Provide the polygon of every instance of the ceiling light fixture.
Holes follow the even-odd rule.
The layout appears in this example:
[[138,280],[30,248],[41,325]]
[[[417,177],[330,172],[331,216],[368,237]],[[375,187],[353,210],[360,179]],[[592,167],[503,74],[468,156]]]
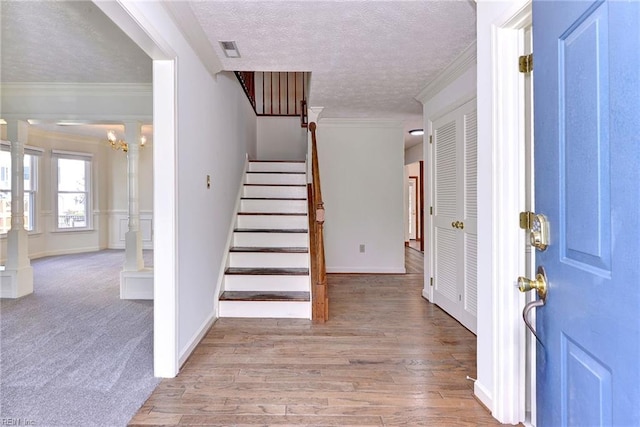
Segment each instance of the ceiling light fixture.
[[424,135],[424,130],[422,129],[414,129],[409,131],[409,134],[416,136],[419,136]]
[[[123,140],[118,140],[115,131],[109,130],[107,133],[107,139],[110,144],[111,148],[115,150],[121,150],[126,153],[128,152],[128,143]],[[143,149],[147,141],[145,136],[141,134],[140,141],[140,147]]]
[[235,41],[219,41],[220,45],[224,52],[226,57],[231,58],[240,58],[240,54],[239,52]]

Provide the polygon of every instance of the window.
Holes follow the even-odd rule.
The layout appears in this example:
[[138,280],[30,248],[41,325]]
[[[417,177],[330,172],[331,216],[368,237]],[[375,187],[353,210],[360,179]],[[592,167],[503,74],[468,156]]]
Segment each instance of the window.
[[54,151],[53,153],[56,164],[57,178],[56,196],[57,228],[64,230],[90,228],[91,224],[90,218],[91,196],[90,190],[91,162],[91,155],[85,154]]
[[[24,222],[26,230],[31,231],[35,230],[37,178],[37,168],[38,156],[42,153],[37,149],[31,149],[25,148],[25,153],[29,153],[24,155]],[[0,153],[0,234],[5,234],[11,229],[11,157],[9,145],[3,143]]]

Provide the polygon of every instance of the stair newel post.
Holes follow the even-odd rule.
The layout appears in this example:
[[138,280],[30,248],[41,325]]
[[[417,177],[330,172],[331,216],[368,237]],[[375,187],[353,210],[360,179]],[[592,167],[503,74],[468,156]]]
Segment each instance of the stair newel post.
[[313,319],[320,322],[328,321],[328,298],[324,246],[323,229],[325,212],[321,189],[319,168],[317,151],[316,128],[316,122],[311,122],[308,127],[311,132],[312,142],[312,184],[313,201],[312,212],[314,222],[312,230],[314,235],[312,244],[315,249],[315,253],[312,260],[312,269],[315,264],[315,272],[312,272],[313,288]]

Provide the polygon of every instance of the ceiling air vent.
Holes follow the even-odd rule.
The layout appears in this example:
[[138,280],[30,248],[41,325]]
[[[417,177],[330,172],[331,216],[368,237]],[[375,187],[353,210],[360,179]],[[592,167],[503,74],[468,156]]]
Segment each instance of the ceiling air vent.
[[227,58],[240,58],[240,55],[235,41],[219,41],[220,44]]

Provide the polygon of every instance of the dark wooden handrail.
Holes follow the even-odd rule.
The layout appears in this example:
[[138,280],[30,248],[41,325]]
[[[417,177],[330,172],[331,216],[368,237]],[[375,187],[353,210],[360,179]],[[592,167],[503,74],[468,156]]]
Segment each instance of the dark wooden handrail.
[[309,203],[309,221],[311,256],[312,303],[312,319],[317,322],[325,322],[328,318],[328,312],[329,308],[324,247],[324,238],[323,233],[325,213],[320,181],[320,175],[317,151],[316,130],[316,122],[310,122],[308,128],[311,133],[312,142],[311,146],[312,168],[312,183],[308,185]]

